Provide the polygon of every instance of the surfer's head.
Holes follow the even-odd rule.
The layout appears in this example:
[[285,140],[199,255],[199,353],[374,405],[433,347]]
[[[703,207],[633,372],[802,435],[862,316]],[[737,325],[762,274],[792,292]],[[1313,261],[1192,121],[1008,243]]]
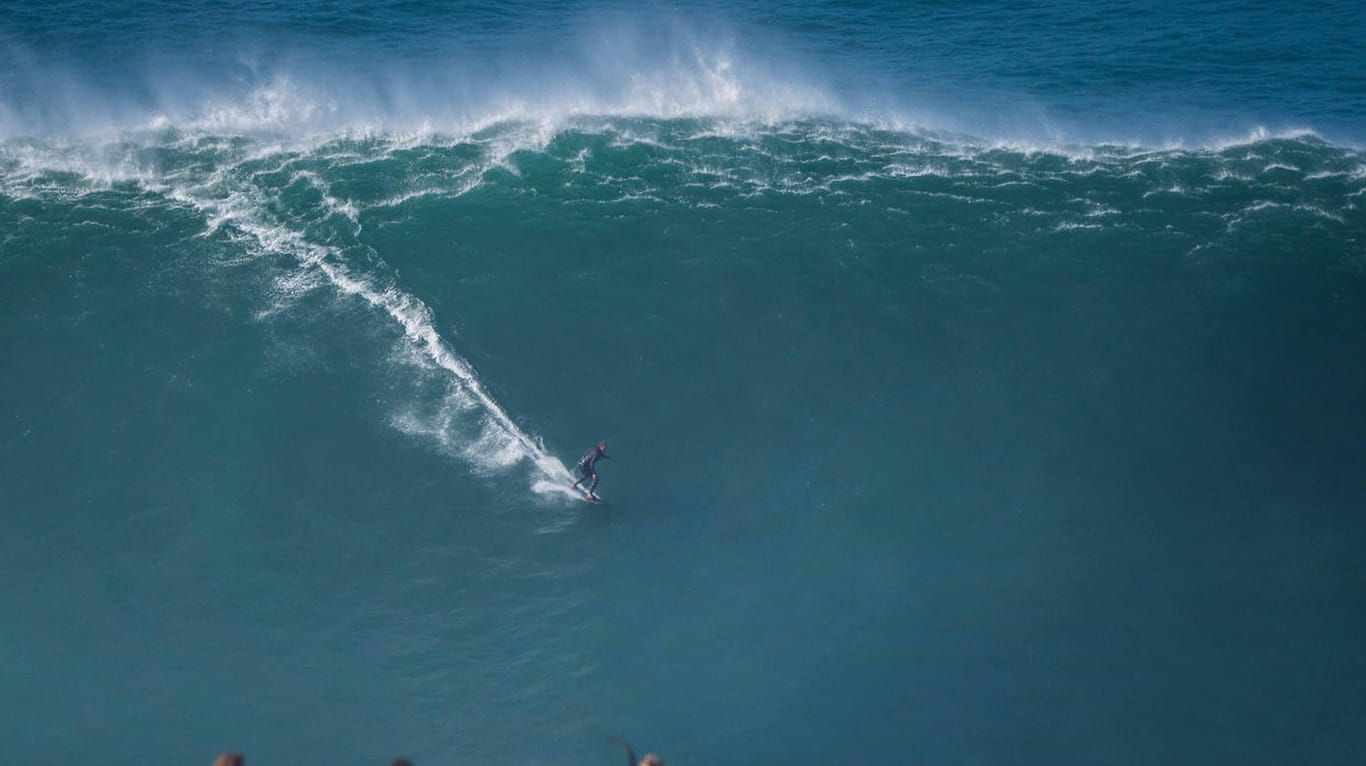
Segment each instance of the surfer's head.
[[607,448],[607,445],[606,441],[601,441],[597,444],[597,448],[599,452],[605,452]]
[[664,762],[661,757],[653,753],[649,753],[642,758],[640,762],[640,766],[664,766]]

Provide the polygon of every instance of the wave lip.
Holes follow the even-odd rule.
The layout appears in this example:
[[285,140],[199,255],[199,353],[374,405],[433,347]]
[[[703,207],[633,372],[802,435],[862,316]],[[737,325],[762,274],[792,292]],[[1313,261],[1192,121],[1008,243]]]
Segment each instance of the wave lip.
[[[477,102],[381,103],[345,98],[291,78],[278,79],[235,98],[216,96],[194,105],[159,106],[129,120],[72,118],[69,132],[44,133],[0,108],[0,140],[17,159],[30,147],[86,147],[76,162],[88,162],[90,150],[98,147],[107,155],[103,166],[119,178],[147,181],[152,177],[137,167],[112,168],[107,149],[123,144],[153,148],[177,141],[232,141],[237,139],[307,149],[337,141],[378,140],[395,145],[426,146],[473,140],[505,146],[504,156],[523,148],[542,149],[562,132],[616,132],[626,142],[660,141],[651,126],[692,122],[697,128],[679,134],[686,138],[743,138],[792,132],[799,141],[822,136],[838,141],[879,136],[912,151],[931,143],[953,156],[979,156],[994,152],[1025,155],[1048,154],[1081,160],[1132,159],[1138,155],[1189,152],[1225,152],[1277,142],[1320,145],[1356,151],[1360,146],[1335,142],[1307,127],[1274,130],[1263,126],[1207,134],[1197,140],[1154,140],[1100,136],[1085,140],[1057,135],[1032,135],[1025,125],[1014,135],[982,135],[939,128],[919,117],[851,112],[822,90],[797,83],[768,83],[759,88],[733,72],[723,62],[699,75],[679,76],[655,72],[631,73],[623,90],[604,93],[601,88],[571,89],[539,97],[533,94],[501,95]],[[632,134],[633,124],[648,127]]]

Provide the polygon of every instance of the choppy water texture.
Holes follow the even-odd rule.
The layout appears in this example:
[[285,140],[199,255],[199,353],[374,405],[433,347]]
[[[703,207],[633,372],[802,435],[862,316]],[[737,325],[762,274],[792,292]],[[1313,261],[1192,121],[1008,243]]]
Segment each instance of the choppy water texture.
[[[13,7],[0,22],[0,753],[13,762],[205,763],[230,748],[258,763],[380,763],[402,752],[420,763],[619,763],[611,733],[680,763],[1347,763],[1366,750],[1366,557],[1366,154],[1366,22],[1355,4],[903,4],[501,5],[392,3],[376,6],[71,2]],[[610,442],[598,507],[570,495],[568,464],[600,437]]]

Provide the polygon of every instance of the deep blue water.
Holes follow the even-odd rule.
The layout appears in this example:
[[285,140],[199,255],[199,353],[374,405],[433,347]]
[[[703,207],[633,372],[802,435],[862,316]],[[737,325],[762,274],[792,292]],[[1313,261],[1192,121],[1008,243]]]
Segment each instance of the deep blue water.
[[[228,749],[271,763],[619,763],[610,734],[679,763],[1352,763],[1366,751],[1366,437],[1366,14],[1350,3],[1021,3],[375,4],[66,2],[9,6],[0,21],[0,761],[204,764]],[[601,507],[571,497],[567,465],[605,437]]]

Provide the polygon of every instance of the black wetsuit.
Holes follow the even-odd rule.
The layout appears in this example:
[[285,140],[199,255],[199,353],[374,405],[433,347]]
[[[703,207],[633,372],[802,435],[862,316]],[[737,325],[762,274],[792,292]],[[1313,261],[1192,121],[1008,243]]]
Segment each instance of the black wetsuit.
[[595,463],[602,457],[608,457],[605,453],[595,446],[588,451],[577,463],[577,469],[580,475],[580,479],[583,480],[595,475]]

